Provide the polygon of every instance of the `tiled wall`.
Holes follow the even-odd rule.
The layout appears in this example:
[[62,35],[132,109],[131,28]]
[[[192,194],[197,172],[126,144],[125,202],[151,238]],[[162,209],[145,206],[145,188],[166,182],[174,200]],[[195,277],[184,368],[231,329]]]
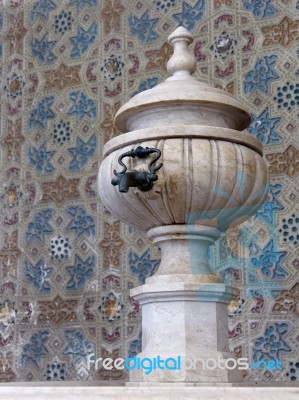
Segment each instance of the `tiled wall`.
[[229,312],[231,349],[255,361],[261,358],[283,361],[283,371],[249,372],[248,380],[299,380],[298,333],[298,267],[299,218],[298,211],[299,140],[298,135],[299,75],[299,2],[292,0],[153,0],[4,0],[0,3],[1,99],[1,151],[0,328],[0,381],[83,380],[121,381],[127,379],[124,371],[86,371],[87,355],[94,352],[100,357],[125,357],[139,353],[141,344],[140,307],[129,296],[129,289],[140,284],[158,268],[159,253],[142,234],[114,219],[102,205],[97,194],[96,179],[104,143],[117,134],[112,125],[113,117],[118,108],[134,94],[153,86],[166,78],[166,62],[172,51],[165,39],[179,25],[183,25],[196,36],[192,48],[198,62],[197,75],[201,79],[229,91],[246,104],[252,113],[253,121],[248,132],[262,141],[271,174],[271,189],[267,201],[258,214],[240,228],[231,229],[227,237],[218,242],[212,258],[224,277],[243,289],[240,302],[232,306]]

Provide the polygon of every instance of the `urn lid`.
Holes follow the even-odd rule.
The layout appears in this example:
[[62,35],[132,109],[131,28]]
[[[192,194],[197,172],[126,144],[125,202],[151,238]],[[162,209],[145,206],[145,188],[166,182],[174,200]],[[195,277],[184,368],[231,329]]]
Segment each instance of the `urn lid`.
[[183,105],[195,105],[206,109],[211,107],[211,110],[220,108],[231,114],[237,122],[235,129],[240,131],[248,127],[251,121],[251,117],[245,106],[226,91],[212,87],[206,83],[199,81],[196,77],[192,76],[196,69],[196,60],[194,56],[188,52],[188,47],[193,41],[193,37],[184,27],[180,26],[169,36],[168,41],[174,48],[174,52],[167,64],[167,70],[170,76],[163,83],[159,84],[153,88],[139,93],[132,98],[118,110],[114,120],[115,126],[122,132],[128,132],[128,120],[134,116],[134,114],[139,113],[150,108],[165,107],[170,108],[175,113],[176,107]]

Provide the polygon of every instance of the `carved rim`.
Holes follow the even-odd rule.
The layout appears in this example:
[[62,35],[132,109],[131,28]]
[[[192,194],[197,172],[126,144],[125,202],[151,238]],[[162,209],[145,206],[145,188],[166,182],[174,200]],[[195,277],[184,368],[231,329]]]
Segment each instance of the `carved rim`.
[[[130,103],[130,101],[120,108],[115,115],[114,122],[115,126],[122,132],[127,131],[127,122],[130,117],[141,111],[143,111],[153,107],[172,105],[182,105],[186,104],[211,107],[211,112],[218,108],[225,109],[229,112],[238,115],[240,122],[240,130],[246,129],[251,124],[251,118],[247,110],[238,103],[240,102],[228,96],[228,95],[221,93],[216,94],[208,92],[203,92],[202,99],[191,99],[191,94],[188,94],[188,99],[182,99],[183,95],[179,96],[176,99],[154,100],[149,101],[148,95],[144,102],[136,105]],[[214,95],[217,101],[210,98]],[[224,101],[219,102],[220,98]]]
[[136,130],[122,134],[112,139],[106,143],[103,149],[103,156],[106,157],[111,153],[128,145],[138,144],[152,140],[158,140],[175,138],[190,139],[207,139],[232,142],[233,143],[241,144],[253,150],[262,156],[263,156],[263,149],[260,141],[246,133],[231,129],[209,126],[187,125],[183,125],[181,126],[166,126]]

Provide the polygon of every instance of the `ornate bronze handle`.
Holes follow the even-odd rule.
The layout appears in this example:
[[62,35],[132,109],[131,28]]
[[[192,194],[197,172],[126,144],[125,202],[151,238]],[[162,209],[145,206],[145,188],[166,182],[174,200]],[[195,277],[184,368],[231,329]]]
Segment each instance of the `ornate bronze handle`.
[[[156,173],[162,166],[164,164],[160,163],[154,166],[155,162],[159,159],[161,155],[161,151],[158,149],[138,146],[135,150],[133,149],[127,152],[122,154],[118,159],[118,163],[123,167],[122,171],[118,172],[115,169],[114,172],[117,178],[113,178],[111,182],[113,186],[119,185],[119,191],[123,193],[127,193],[129,191],[129,187],[138,187],[139,190],[144,191],[149,191],[153,186],[153,182],[157,180],[158,176]],[[157,155],[152,159],[148,165],[148,172],[143,172],[135,170],[127,171],[127,166],[123,163],[122,159],[126,157],[139,158],[144,158],[154,153]]]

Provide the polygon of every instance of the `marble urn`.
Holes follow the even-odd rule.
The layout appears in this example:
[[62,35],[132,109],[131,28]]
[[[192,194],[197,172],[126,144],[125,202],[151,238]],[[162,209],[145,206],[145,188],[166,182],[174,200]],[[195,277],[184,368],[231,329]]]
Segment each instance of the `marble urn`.
[[[268,172],[262,156],[262,147],[260,142],[243,131],[250,124],[251,119],[246,107],[228,93],[200,81],[191,75],[196,71],[196,59],[187,51],[194,38],[184,27],[178,27],[168,39],[174,48],[174,53],[168,62],[167,67],[170,77],[164,82],[135,96],[119,109],[114,122],[119,131],[123,133],[106,143],[98,178],[98,188],[103,204],[117,218],[141,231],[145,231],[151,240],[161,248],[161,264],[155,275],[146,279],[145,284],[131,290],[131,296],[142,305],[142,326],[143,336],[141,357],[152,357],[156,356],[173,357],[180,355],[183,361],[192,357],[204,359],[215,358],[227,359],[234,356],[228,350],[227,319],[227,304],[239,294],[237,290],[221,282],[219,276],[211,271],[207,256],[208,248],[230,227],[238,225],[255,214],[266,198],[268,190]],[[156,370],[147,375],[141,370],[131,371],[130,380],[139,384],[150,384],[154,382],[181,382],[185,384],[198,384],[206,382],[228,382],[241,380],[240,371],[220,368],[206,369],[199,363],[196,368],[191,369],[184,366],[179,370]]]

